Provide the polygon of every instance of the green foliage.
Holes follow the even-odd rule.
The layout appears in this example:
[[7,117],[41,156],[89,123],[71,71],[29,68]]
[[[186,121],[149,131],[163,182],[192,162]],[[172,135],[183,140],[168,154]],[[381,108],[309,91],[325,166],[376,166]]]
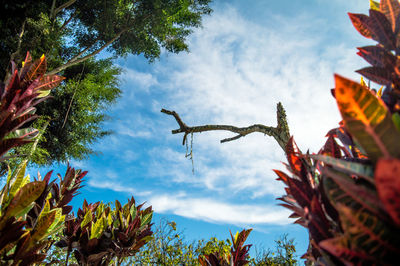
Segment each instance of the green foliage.
[[[16,1],[2,0],[3,15],[0,19],[0,33],[3,37],[0,41],[0,79],[5,80],[10,60],[19,63],[23,60],[24,51],[30,51],[34,57],[39,57],[43,54],[47,56],[50,74],[61,72],[67,79],[63,84],[52,92],[53,99],[46,105],[40,106],[38,112],[49,124],[41,139],[35,145],[35,151],[30,157],[30,161],[39,165],[49,165],[55,162],[65,162],[71,159],[83,159],[95,152],[90,145],[110,133],[101,128],[107,118],[106,111],[121,96],[118,87],[118,76],[121,70],[112,64],[111,59],[98,60],[93,57],[106,48],[110,56],[125,56],[129,54],[142,54],[151,61],[159,57],[162,50],[176,53],[188,50],[186,39],[194,27],[200,27],[202,16],[211,12],[209,5],[210,0],[137,1],[75,0],[43,1]],[[31,147],[16,149],[15,154],[19,155],[30,154]],[[12,165],[17,165],[21,162],[15,161]],[[34,125],[40,129],[41,125]]]
[[49,125],[43,136],[44,138],[38,146],[49,153],[42,156],[37,156],[33,162],[50,164],[57,161],[65,162],[70,159],[84,159],[90,154],[94,152],[90,146],[95,141],[111,133],[100,128],[104,121],[108,119],[105,112],[117,99],[120,95],[117,78],[120,73],[120,69],[112,65],[111,60],[100,60],[96,61],[90,59],[84,63],[69,68],[64,72],[67,79],[67,81],[53,91],[52,96],[45,105],[38,107],[38,114],[44,116],[52,113]]
[[257,253],[256,258],[251,260],[252,265],[267,266],[275,266],[282,265],[291,266],[298,265],[298,261],[296,259],[296,250],[293,239],[288,239],[286,234],[284,235],[277,240],[275,240],[276,246],[276,250],[269,249],[265,251]]
[[203,242],[195,243],[187,243],[184,239],[182,231],[178,231],[177,226],[175,222],[169,222],[165,220],[161,220],[157,227],[156,227],[151,239],[146,246],[133,256],[127,260],[127,264],[150,265],[196,265],[199,248]]

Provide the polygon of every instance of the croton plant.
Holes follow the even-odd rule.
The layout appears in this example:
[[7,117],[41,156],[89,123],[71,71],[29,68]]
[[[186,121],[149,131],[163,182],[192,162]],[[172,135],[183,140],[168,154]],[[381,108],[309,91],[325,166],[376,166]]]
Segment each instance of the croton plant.
[[348,13],[354,26],[363,36],[377,41],[376,45],[358,48],[358,54],[372,65],[356,71],[382,88],[378,90],[373,89],[364,82],[358,83],[335,74],[335,87],[332,91],[343,119],[339,127],[328,131],[326,145],[316,154],[302,153],[291,137],[286,148],[288,174],[274,169],[279,179],[286,184],[286,195],[280,198],[282,205],[293,211],[292,218],[298,218],[295,222],[307,228],[310,236],[310,246],[304,257],[311,263],[326,265],[398,265],[398,256],[400,252],[400,56],[400,5],[398,0],[383,0],[379,3],[372,0],[369,15]]
[[[149,239],[152,233],[151,228],[152,211],[151,207],[141,210],[142,205],[136,206],[133,197],[123,207],[116,201],[114,210],[102,203],[89,204],[84,200],[83,208],[78,210],[77,217],[71,214],[72,206],[68,205],[81,187],[83,179],[87,173],[68,166],[64,176],[58,175],[58,180],[51,180],[52,170],[43,177],[39,174],[33,181],[30,176],[25,174],[27,161],[26,159],[14,170],[9,169],[4,186],[0,192],[0,265],[29,265],[41,263],[47,257],[47,252],[52,246],[55,241],[55,235],[62,239],[57,242],[57,246],[67,248],[67,257],[62,261],[50,261],[54,264],[59,264],[68,261],[69,252],[73,251],[77,261],[81,265],[105,265],[115,258],[117,263],[121,263],[124,258],[137,252]],[[0,86],[0,160],[6,163],[9,158],[7,154],[12,148],[23,145],[34,140],[37,136],[38,130],[29,127],[30,122],[37,118],[35,114],[35,105],[46,99],[51,89],[60,84],[63,78],[57,75],[46,75],[46,58],[43,56],[34,63],[28,53],[21,69],[17,70],[16,65],[12,62],[12,74],[9,80]]]

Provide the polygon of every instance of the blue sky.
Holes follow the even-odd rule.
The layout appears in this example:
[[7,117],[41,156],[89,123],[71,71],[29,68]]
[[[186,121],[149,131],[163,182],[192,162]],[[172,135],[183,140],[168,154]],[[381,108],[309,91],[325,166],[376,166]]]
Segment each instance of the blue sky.
[[213,132],[194,135],[194,175],[191,161],[185,158],[186,148],[181,145],[182,136],[170,134],[178,126],[173,118],[160,113],[161,108],[177,111],[189,126],[214,123],[247,126],[255,123],[276,126],[276,103],[281,101],[286,109],[291,132],[301,149],[317,152],[324,142],[324,135],[340,121],[339,114],[329,90],[333,87],[333,72],[358,80],[359,76],[353,71],[365,65],[356,54],[356,47],[368,44],[351,25],[346,12],[365,13],[368,9],[368,0],[279,0],[225,1],[214,2],[212,15],[204,18],[203,27],[195,30],[189,39],[190,53],[163,54],[158,62],[150,64],[141,56],[131,56],[115,61],[125,70],[121,77],[122,99],[110,110],[111,120],[104,126],[116,132],[93,147],[102,153],[80,162],[72,161],[72,166],[89,171],[82,194],[73,202],[79,207],[84,197],[91,201],[111,201],[118,199],[123,202],[132,195],[139,201],[152,205],[156,213],[155,221],[163,217],[176,221],[189,240],[216,236],[223,239],[229,237],[229,230],[235,231],[250,227],[254,229],[248,242],[265,247],[274,247],[273,240],[285,232],[298,243],[298,255],[305,253],[308,242],[307,232],[288,218],[291,213],[277,204],[276,198],[284,194],[283,185],[277,181],[272,169],[283,169],[284,154],[273,139],[257,133],[235,141],[221,144],[219,140],[233,135],[227,132]]

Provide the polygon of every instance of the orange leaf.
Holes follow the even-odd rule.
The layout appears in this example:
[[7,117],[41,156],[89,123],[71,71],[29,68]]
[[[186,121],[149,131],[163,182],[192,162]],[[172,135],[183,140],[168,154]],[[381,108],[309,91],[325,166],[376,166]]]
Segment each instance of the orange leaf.
[[373,162],[375,162],[382,157],[400,157],[400,144],[398,141],[400,138],[400,134],[395,127],[391,119],[391,115],[383,101],[375,96],[369,89],[353,81],[347,79],[335,74],[336,96],[336,100],[347,130],[357,141]]

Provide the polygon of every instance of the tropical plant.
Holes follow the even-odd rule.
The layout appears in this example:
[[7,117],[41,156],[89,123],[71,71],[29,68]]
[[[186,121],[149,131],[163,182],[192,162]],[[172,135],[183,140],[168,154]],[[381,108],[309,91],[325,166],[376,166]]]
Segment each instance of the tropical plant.
[[4,156],[10,149],[28,143],[36,135],[37,130],[28,127],[22,128],[29,122],[37,118],[35,105],[44,100],[49,93],[49,91],[60,83],[63,78],[56,75],[51,75],[45,76],[46,66],[46,60],[43,55],[38,61],[33,62],[29,53],[27,53],[23,66],[18,73],[16,65],[12,62],[12,74],[6,84],[1,84],[0,89],[1,104],[0,107],[0,160],[3,161],[9,158]]
[[119,266],[123,262],[126,257],[135,255],[151,238],[152,233],[151,228],[151,223],[153,212],[151,206],[142,211],[143,204],[136,206],[133,196],[123,207],[117,199],[115,202],[115,210],[111,209],[110,204],[106,204],[98,202],[89,205],[85,200],[82,207],[78,211],[76,217],[65,221],[65,228],[61,240],[56,243],[56,246],[67,250],[65,261],[67,265],[70,254],[73,250],[75,258],[80,265],[107,265],[114,259]]
[[242,230],[241,232],[237,232],[234,237],[231,232],[232,245],[230,253],[222,252],[219,251],[212,253],[199,256],[199,261],[200,265],[205,266],[229,266],[227,265],[236,266],[240,266],[247,265],[250,261],[250,257],[248,253],[250,248],[253,245],[244,245],[245,242],[252,229]]
[[[4,186],[0,193],[0,260],[2,265],[15,265],[20,264],[24,265],[42,261],[46,255],[46,250],[53,244],[48,237],[62,229],[65,216],[71,211],[72,207],[67,205],[80,187],[81,181],[85,174],[68,167],[65,177],[60,179],[59,184],[50,181],[52,172],[47,173],[43,179],[39,174],[37,180],[31,181],[30,176],[25,174],[26,160],[13,171],[9,170]],[[20,71],[16,70],[16,65],[12,64],[13,72],[6,84],[1,86],[0,125],[0,138],[1,160],[8,160],[7,152],[14,147],[23,145],[32,140],[38,130],[27,127],[23,128],[26,123],[35,119],[35,105],[44,100],[51,89],[59,84],[63,78],[55,75],[45,76],[46,66],[46,60],[44,56],[33,63],[29,53],[28,53]]]

